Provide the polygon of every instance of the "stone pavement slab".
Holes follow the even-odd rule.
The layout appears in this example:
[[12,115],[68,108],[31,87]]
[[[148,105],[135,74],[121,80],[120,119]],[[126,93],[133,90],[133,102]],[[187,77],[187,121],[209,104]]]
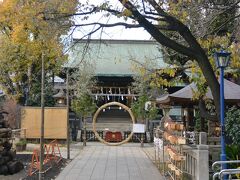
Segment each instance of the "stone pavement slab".
[[82,150],[80,152],[64,169],[58,176],[56,179],[59,180],[164,180],[164,177],[162,177],[158,170],[147,156],[142,149],[139,144],[128,144],[120,146],[108,146],[98,143],[88,143],[86,147]]

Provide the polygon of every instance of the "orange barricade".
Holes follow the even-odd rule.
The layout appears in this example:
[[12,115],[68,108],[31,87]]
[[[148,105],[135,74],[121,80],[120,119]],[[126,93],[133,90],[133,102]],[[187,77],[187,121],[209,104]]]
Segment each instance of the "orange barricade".
[[[44,165],[48,163],[52,163],[52,161],[53,159],[55,163],[59,163],[62,159],[62,158],[59,147],[57,141],[58,140],[52,140],[47,146],[46,144],[44,145],[45,157],[43,162],[43,166]],[[34,149],[33,152],[31,163],[28,173],[29,176],[31,176],[36,172],[40,170],[40,164],[39,157],[40,153],[38,149]]]
[[54,140],[50,142],[48,146],[48,148],[45,144],[47,151],[45,160],[46,159],[50,161],[53,160],[56,162],[54,163],[58,163],[60,162],[62,158],[60,150],[58,145],[57,140]]
[[40,169],[39,157],[38,159],[39,155],[39,151],[36,149],[34,149],[33,152],[31,163],[28,173],[29,177],[30,176],[35,172]]
[[[38,149],[34,149],[33,152],[31,163],[28,174],[29,176],[33,175],[37,170],[38,172],[40,168],[40,164],[39,157],[40,153]],[[45,158],[43,162],[43,164],[44,164],[48,163],[48,159]],[[44,147],[46,152],[47,149],[46,146]]]

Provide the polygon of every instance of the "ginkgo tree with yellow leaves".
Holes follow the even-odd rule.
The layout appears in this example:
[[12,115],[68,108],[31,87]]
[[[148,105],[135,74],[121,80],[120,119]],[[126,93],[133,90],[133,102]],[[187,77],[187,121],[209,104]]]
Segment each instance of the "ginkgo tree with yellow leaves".
[[32,94],[32,88],[34,84],[40,82],[41,72],[41,59],[43,56],[45,63],[46,79],[58,72],[61,66],[67,57],[63,53],[63,44],[60,43],[62,35],[66,35],[73,22],[69,16],[63,17],[63,14],[75,14],[78,1],[76,0],[52,0],[48,1],[20,0],[4,0],[0,2],[0,81],[1,87],[7,94],[12,96],[20,103],[24,103],[24,94],[27,92],[30,97]]

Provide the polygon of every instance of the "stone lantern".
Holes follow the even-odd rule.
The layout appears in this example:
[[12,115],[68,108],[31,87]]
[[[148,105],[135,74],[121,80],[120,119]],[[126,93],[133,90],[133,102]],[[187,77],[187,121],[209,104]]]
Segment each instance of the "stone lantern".
[[57,106],[65,106],[66,105],[65,101],[66,103],[66,95],[63,89],[60,89],[58,93],[52,96],[56,99],[57,104],[55,105]]

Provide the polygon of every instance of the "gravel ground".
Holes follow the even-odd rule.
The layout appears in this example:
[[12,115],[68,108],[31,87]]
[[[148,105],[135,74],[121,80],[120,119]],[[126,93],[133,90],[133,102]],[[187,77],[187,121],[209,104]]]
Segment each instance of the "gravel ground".
[[[34,149],[39,147],[39,144],[34,144],[28,143],[27,146],[27,151],[23,152],[17,153],[17,160],[18,160],[24,164],[24,169],[21,171],[13,175],[9,175],[5,176],[4,175],[0,175],[0,180],[33,180],[38,179],[38,174],[34,174],[33,176],[29,177],[27,177],[27,171],[31,161],[33,148]],[[57,165],[53,166],[51,169],[46,172],[44,176],[44,180],[53,180],[71,160],[67,160],[67,150],[66,146],[64,146],[60,145],[60,148],[61,154],[63,158],[61,162]],[[70,148],[70,154],[71,159],[74,159],[80,152],[82,148],[82,143],[71,143]]]
[[[32,155],[33,154],[27,154],[23,153],[25,154],[17,154],[17,155],[16,159],[23,163],[24,165],[24,169],[21,171],[13,175],[8,175],[6,176],[0,175],[0,179],[3,180],[33,180],[38,179],[38,173],[33,174],[31,177],[27,176],[27,172],[31,161]],[[70,161],[71,160],[67,161],[66,159],[62,159],[57,165],[53,165],[44,175],[44,180],[50,180],[55,179],[55,178],[61,171]],[[46,167],[46,169],[50,166],[44,166],[44,170]]]

